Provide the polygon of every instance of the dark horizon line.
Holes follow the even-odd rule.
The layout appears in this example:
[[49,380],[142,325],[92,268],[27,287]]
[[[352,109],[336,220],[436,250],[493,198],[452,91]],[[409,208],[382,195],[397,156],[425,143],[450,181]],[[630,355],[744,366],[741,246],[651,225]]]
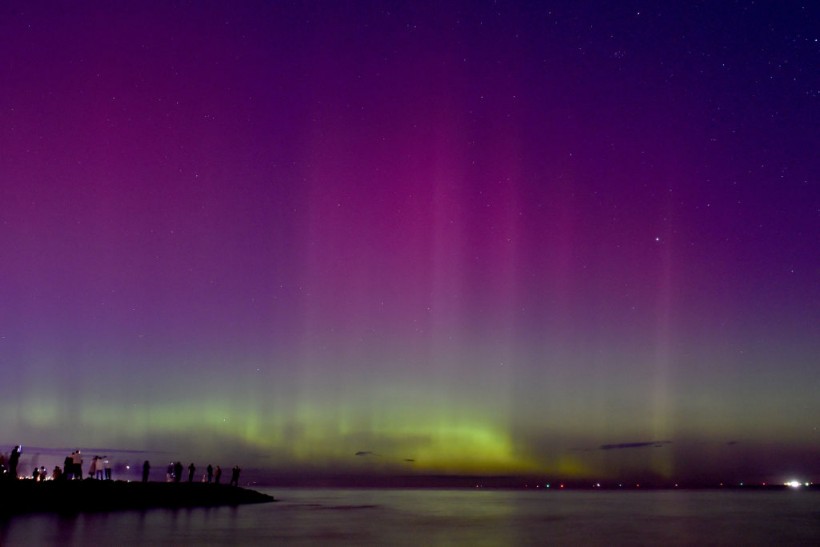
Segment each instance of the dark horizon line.
[[[339,488],[446,488],[528,489],[617,490],[658,489],[787,489],[793,487],[778,481],[765,481],[758,479],[748,481],[734,479],[724,480],[709,478],[660,479],[656,477],[615,479],[546,478],[542,476],[499,475],[495,476],[430,474],[426,475],[402,475],[334,474],[300,475],[266,472],[254,469],[257,480],[246,484],[252,487]],[[788,480],[801,480],[798,488],[819,489],[820,485],[813,477],[798,477]]]

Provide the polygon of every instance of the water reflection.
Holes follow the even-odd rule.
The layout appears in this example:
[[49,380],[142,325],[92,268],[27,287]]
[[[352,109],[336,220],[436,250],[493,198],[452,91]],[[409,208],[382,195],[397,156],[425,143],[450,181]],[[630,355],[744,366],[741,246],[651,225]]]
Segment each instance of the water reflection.
[[648,492],[563,492],[391,490],[292,490],[270,491],[283,501],[279,503],[237,507],[136,511],[73,516],[27,515],[0,521],[0,545],[56,544],[83,547],[90,545],[268,545],[276,542],[291,545],[445,545],[622,544],[650,544],[683,545],[695,543],[812,543],[820,530],[817,511],[819,492],[694,492],[688,491]]

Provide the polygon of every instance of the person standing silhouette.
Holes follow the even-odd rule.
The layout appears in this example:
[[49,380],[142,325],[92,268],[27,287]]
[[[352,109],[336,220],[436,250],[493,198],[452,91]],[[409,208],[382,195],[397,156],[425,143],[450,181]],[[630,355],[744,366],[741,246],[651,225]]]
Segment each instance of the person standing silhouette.
[[215,477],[215,484],[219,484],[221,479],[222,472],[221,468],[218,464],[216,467],[215,474],[214,479]]
[[241,471],[238,465],[233,467],[232,472],[231,479],[229,484],[233,485],[238,487],[239,476]]
[[67,479],[73,479],[73,453],[67,456],[64,460],[64,477]]
[[213,479],[213,475],[214,471],[212,466],[213,465],[209,464],[206,469],[207,473],[207,483],[211,483]]
[[82,465],[83,461],[82,459],[81,452],[78,448],[72,455],[74,472],[74,478],[82,481]]
[[188,483],[192,483],[196,468],[193,462],[191,462],[191,463],[188,467]]
[[9,458],[9,470],[10,478],[14,480],[18,479],[17,474],[17,469],[22,448],[19,444],[13,448]]
[[148,482],[148,479],[150,471],[150,464],[148,460],[145,460],[143,465],[142,472],[142,482],[144,483]]

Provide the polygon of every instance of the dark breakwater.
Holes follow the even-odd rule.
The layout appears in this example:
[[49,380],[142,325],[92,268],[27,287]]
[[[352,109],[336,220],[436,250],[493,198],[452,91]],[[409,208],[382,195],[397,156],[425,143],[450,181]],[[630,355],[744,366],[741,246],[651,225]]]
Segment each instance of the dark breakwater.
[[232,506],[247,504],[275,502],[273,497],[251,490],[233,486],[202,483],[167,483],[151,482],[145,483],[118,481],[102,481],[98,480],[37,482],[29,480],[0,481],[0,516],[26,513],[47,512],[67,513],[112,511],[137,509]]

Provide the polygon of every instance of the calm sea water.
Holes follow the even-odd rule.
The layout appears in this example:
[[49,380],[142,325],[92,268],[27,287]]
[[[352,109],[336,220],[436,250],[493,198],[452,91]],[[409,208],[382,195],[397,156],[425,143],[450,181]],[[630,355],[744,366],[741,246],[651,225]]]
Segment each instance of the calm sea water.
[[230,508],[167,510],[80,515],[72,517],[37,515],[14,517],[0,524],[0,546],[65,545],[82,547],[106,545],[126,546],[147,545],[468,545],[472,546],[565,545],[820,545],[820,492],[800,491],[767,492],[707,491],[586,492],[461,490],[344,490],[260,489],[280,499],[278,503]]

